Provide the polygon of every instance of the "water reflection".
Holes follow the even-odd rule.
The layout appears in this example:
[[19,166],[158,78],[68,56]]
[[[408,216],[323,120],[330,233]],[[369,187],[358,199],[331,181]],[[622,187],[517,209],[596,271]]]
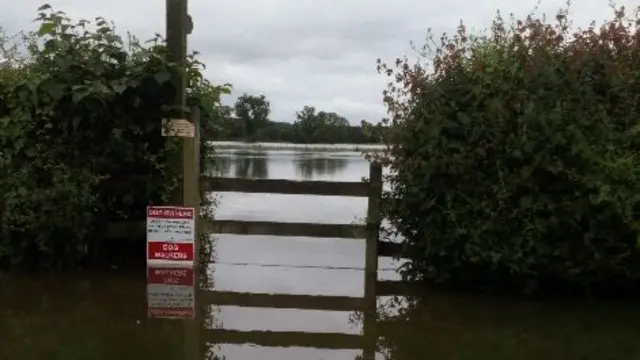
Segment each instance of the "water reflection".
[[[549,300],[533,302],[519,299],[431,292],[422,300],[378,297],[380,308],[376,315],[360,310],[363,300],[364,243],[357,240],[262,236],[241,236],[225,235],[206,243],[214,246],[216,261],[192,275],[198,280],[189,284],[188,271],[141,269],[77,275],[0,276],[0,333],[2,337],[0,360],[137,359],[167,360],[171,359],[350,360],[358,359],[373,360],[378,345],[377,360],[437,360],[640,359],[640,308],[635,304],[587,300]],[[304,222],[348,223],[366,216],[366,199],[225,193],[215,211],[219,219]],[[304,158],[291,152],[251,153],[231,151],[219,154],[219,169],[228,176],[239,176],[298,179],[303,177],[300,164]],[[346,164],[344,169],[334,165],[332,175],[318,176],[327,181],[357,181],[368,174],[368,164],[355,153],[343,155],[331,153],[326,158],[341,157]],[[395,271],[379,271],[380,280],[397,279]],[[381,269],[394,267],[388,259],[380,258]],[[243,158],[251,158],[248,165],[243,165]]]
[[183,268],[177,267],[158,267],[154,266],[147,269],[147,296],[148,316],[152,318],[191,319],[195,318],[195,278],[193,269],[187,267]]
[[252,178],[257,179],[268,178],[269,174],[268,167],[269,156],[266,152],[248,151],[239,150],[235,151],[224,151],[219,153],[215,161],[215,171],[218,176],[233,176],[239,178]]
[[[387,360],[420,360],[430,358],[448,360],[494,360],[520,359],[527,360],[550,359],[556,360],[573,359],[640,359],[640,349],[636,335],[640,329],[640,310],[635,303],[626,303],[599,300],[555,299],[529,300],[474,294],[452,294],[433,290],[422,298],[389,297],[380,300],[375,324],[378,341],[378,350]],[[351,320],[357,324],[366,324],[366,320],[358,313]]]
[[[357,359],[374,360],[375,342],[367,341],[363,335],[372,336],[366,329],[343,332],[324,329],[318,331],[298,330],[294,324],[293,328],[278,328],[278,321],[267,313],[276,311],[279,319],[300,319],[300,315],[314,315],[320,319],[338,311],[348,315],[363,313],[368,302],[363,298],[343,296],[328,296],[238,292],[214,290],[211,271],[200,271],[198,275],[189,267],[164,267],[155,265],[147,267],[147,315],[161,324],[182,324],[181,345],[173,344],[184,349],[180,357],[187,360],[205,359],[216,360],[242,358],[276,359],[289,358],[283,351],[294,350],[293,354],[305,353],[304,348],[319,354],[312,359]],[[238,326],[237,318],[257,320],[257,324],[268,328]],[[220,319],[231,310],[238,315],[235,320],[226,324]],[[327,351],[340,351],[332,356],[327,357]],[[198,285],[194,284],[195,279],[203,280]],[[241,354],[248,352],[254,354],[249,356]],[[170,359],[162,356],[156,359]]]
[[184,329],[180,321],[158,321],[147,317],[144,271],[140,271],[137,275],[125,272],[84,275],[48,276],[41,275],[0,277],[0,332],[2,339],[0,350],[0,360],[42,359],[51,360],[85,359],[100,360],[123,359],[182,359],[184,352]]
[[318,332],[298,330],[293,326],[286,325],[280,329],[273,329],[280,327],[277,320],[270,324],[267,319],[272,318],[268,313],[277,314],[283,319],[293,320],[296,316],[305,315],[326,316],[328,311],[360,311],[362,306],[362,299],[345,297],[306,295],[245,293],[222,291],[207,291],[202,294],[203,303],[220,307],[231,307],[239,315],[247,319],[259,320],[258,327],[265,326],[269,329],[258,329],[247,326],[239,326],[237,319],[235,329],[221,325],[209,330],[207,338],[215,339],[215,343],[236,344],[249,344],[254,346],[271,347],[302,347],[320,349],[361,349],[363,343],[361,334],[335,332],[326,330]]
[[235,177],[240,178],[249,178],[260,179],[268,177],[268,157],[267,153],[247,152],[238,151],[235,155]]
[[171,323],[180,325],[182,332],[178,337],[182,340],[182,352],[179,358],[187,360],[222,360],[226,358],[210,352],[205,337],[205,328],[212,323],[206,320],[212,318],[213,314],[210,310],[202,306],[200,295],[200,287],[208,283],[207,275],[191,267],[175,266],[165,266],[153,265],[147,267],[147,279],[146,283],[147,291],[147,313],[149,318],[164,324]]
[[296,153],[293,161],[294,161],[296,168],[296,173],[303,179],[311,179],[318,176],[334,176],[345,169],[348,163],[347,159],[341,156],[328,156],[327,154],[309,153]]
[[214,159],[208,159],[212,162],[214,174],[216,176],[229,176],[231,172],[233,165],[233,157],[228,155],[222,155],[218,154]]

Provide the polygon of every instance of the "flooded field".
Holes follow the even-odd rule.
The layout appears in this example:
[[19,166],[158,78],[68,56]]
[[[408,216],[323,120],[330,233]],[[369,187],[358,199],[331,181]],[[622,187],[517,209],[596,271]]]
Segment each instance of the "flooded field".
[[[575,299],[526,301],[522,299],[433,292],[419,301],[406,302],[401,299],[379,298],[379,319],[364,330],[360,312],[273,308],[268,295],[251,297],[248,306],[234,306],[233,295],[223,299],[227,306],[213,306],[209,291],[301,295],[292,297],[287,307],[302,307],[315,301],[313,296],[364,297],[364,240],[298,238],[291,237],[218,235],[213,239],[215,252],[204,274],[154,269],[126,272],[118,271],[72,276],[0,276],[0,360],[165,359],[353,360],[358,359],[372,360],[371,339],[377,340],[376,359],[394,360],[609,359],[640,359],[640,306],[632,303]],[[312,180],[357,181],[368,174],[368,165],[357,152],[334,151],[328,152],[285,150],[262,152],[228,149],[220,151],[220,175],[230,177]],[[331,223],[362,222],[366,209],[366,198],[225,193],[215,195],[219,203],[215,213],[218,219]],[[398,279],[393,261],[381,257],[379,279]],[[188,319],[160,319],[156,316],[175,316]]]

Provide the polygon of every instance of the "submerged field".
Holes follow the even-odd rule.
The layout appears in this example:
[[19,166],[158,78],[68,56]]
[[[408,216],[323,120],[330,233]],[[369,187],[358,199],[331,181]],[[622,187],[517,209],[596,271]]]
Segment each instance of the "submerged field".
[[384,145],[378,144],[304,144],[282,143],[258,142],[253,143],[228,141],[216,141],[207,143],[215,149],[237,149],[260,150],[268,151],[287,150],[308,150],[328,152],[334,152],[332,151],[342,152],[346,151],[353,152],[364,152],[381,151],[384,149]]

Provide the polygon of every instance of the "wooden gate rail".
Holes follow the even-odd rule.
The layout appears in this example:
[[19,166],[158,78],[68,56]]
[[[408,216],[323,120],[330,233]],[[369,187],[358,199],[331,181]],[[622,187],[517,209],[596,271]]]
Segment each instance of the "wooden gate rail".
[[401,257],[403,250],[403,246],[401,243],[397,243],[386,241],[379,241],[377,250],[378,256],[383,257]]
[[[328,224],[306,223],[293,223],[250,221],[224,220],[211,220],[200,218],[204,232],[213,232],[225,234],[263,235],[286,236],[315,237],[327,237],[351,239],[363,239],[366,225],[362,224]],[[143,238],[146,233],[144,221],[122,221],[109,224],[106,237],[111,239],[132,238]],[[399,256],[402,252],[402,244],[379,240],[377,252],[380,257],[392,257]],[[330,236],[323,235],[330,233]]]
[[214,291],[202,291],[199,301],[206,305],[214,304],[218,306],[235,306],[265,308],[290,309],[309,310],[342,311],[362,311],[363,305],[363,298],[359,297],[338,296],[316,295],[284,294],[249,293],[225,291]]
[[364,342],[363,335],[340,333],[312,333],[292,331],[265,331],[261,330],[245,331],[221,329],[206,329],[204,339],[213,343],[236,344],[251,344],[268,347],[306,347],[322,349],[362,349]]
[[254,235],[289,236],[300,237],[333,238],[362,239],[365,235],[365,225],[355,224],[335,224],[301,223],[276,222],[233,220],[212,220],[202,225],[211,233],[226,234]]
[[333,196],[364,197],[369,197],[369,187],[368,182],[341,182],[319,181],[303,181],[279,179],[252,179],[232,178],[212,177],[202,176],[201,181],[205,191],[226,192],[263,193],[298,195]]

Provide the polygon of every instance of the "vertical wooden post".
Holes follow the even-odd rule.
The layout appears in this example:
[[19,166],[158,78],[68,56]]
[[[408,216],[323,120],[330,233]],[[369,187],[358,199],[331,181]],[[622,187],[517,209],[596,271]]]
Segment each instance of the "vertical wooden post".
[[374,286],[368,289],[375,292],[375,283],[377,282],[378,258],[378,251],[379,233],[381,221],[381,205],[382,183],[382,167],[380,163],[374,162],[370,164],[368,204],[367,219],[366,257],[365,262],[365,276],[366,284]]
[[200,110],[197,106],[191,109],[191,121],[194,125],[196,135],[192,138],[183,138],[182,165],[182,197],[184,206],[194,208],[196,213],[195,224],[195,242],[194,275],[195,279],[194,286],[195,305],[194,314],[194,319],[185,321],[185,359],[192,360],[198,360],[203,358],[202,351],[201,337],[203,322],[202,308],[199,304],[198,300],[200,293],[199,279],[202,269],[200,259],[200,189],[199,183],[200,177],[200,159],[199,155],[200,127]]
[[193,107],[191,111],[191,121],[194,125],[196,135],[192,138],[183,138],[183,147],[181,163],[182,163],[182,193],[183,205],[187,207],[192,207],[196,209],[196,232],[195,237],[196,256],[194,260],[196,267],[199,263],[199,224],[200,188],[199,184],[200,176],[200,159],[199,155],[200,125],[200,111],[199,107]]
[[[188,13],[187,0],[166,0],[166,37],[169,60],[178,65],[180,71],[173,71],[172,78],[176,92],[173,105],[181,109],[171,113],[171,117],[178,118],[185,118],[184,109],[186,105],[186,90],[187,82],[185,69],[186,65],[187,41],[187,25]],[[173,204],[179,206],[184,205],[184,200],[183,183],[179,180],[178,185],[173,197]],[[175,156],[175,165],[177,169],[183,170],[184,149],[180,149]]]
[[[187,0],[166,0],[166,38],[170,61],[177,64],[181,68],[185,68],[186,64],[187,46],[188,20],[188,7]],[[178,71],[173,73],[172,80],[176,87],[175,105],[185,106],[186,102],[186,86],[187,84],[185,72]]]
[[[199,158],[197,154],[199,147],[199,112],[195,111],[190,120],[195,123],[195,138],[181,138],[182,145],[175,155],[175,167],[181,171],[181,177],[173,197],[173,205],[192,207],[196,208],[196,232],[195,236],[196,246],[196,252],[194,260],[196,308],[195,319],[184,321],[184,359],[195,360],[201,358],[200,349],[201,317],[198,310],[197,301],[199,290],[198,276],[199,266],[199,238],[198,234],[199,212]],[[178,71],[173,71],[172,78],[176,92],[173,106],[177,106],[179,110],[172,112],[171,117],[185,120],[186,94],[187,81],[186,74],[187,37],[189,30],[188,0],[166,0],[166,36],[169,60],[178,65]]]
[[374,162],[370,164],[367,222],[366,253],[365,262],[365,281],[363,333],[365,340],[365,346],[363,350],[363,360],[374,360],[377,346],[377,333],[376,329],[377,315],[377,299],[376,288],[378,268],[378,251],[379,233],[381,222],[382,167],[380,163]]

